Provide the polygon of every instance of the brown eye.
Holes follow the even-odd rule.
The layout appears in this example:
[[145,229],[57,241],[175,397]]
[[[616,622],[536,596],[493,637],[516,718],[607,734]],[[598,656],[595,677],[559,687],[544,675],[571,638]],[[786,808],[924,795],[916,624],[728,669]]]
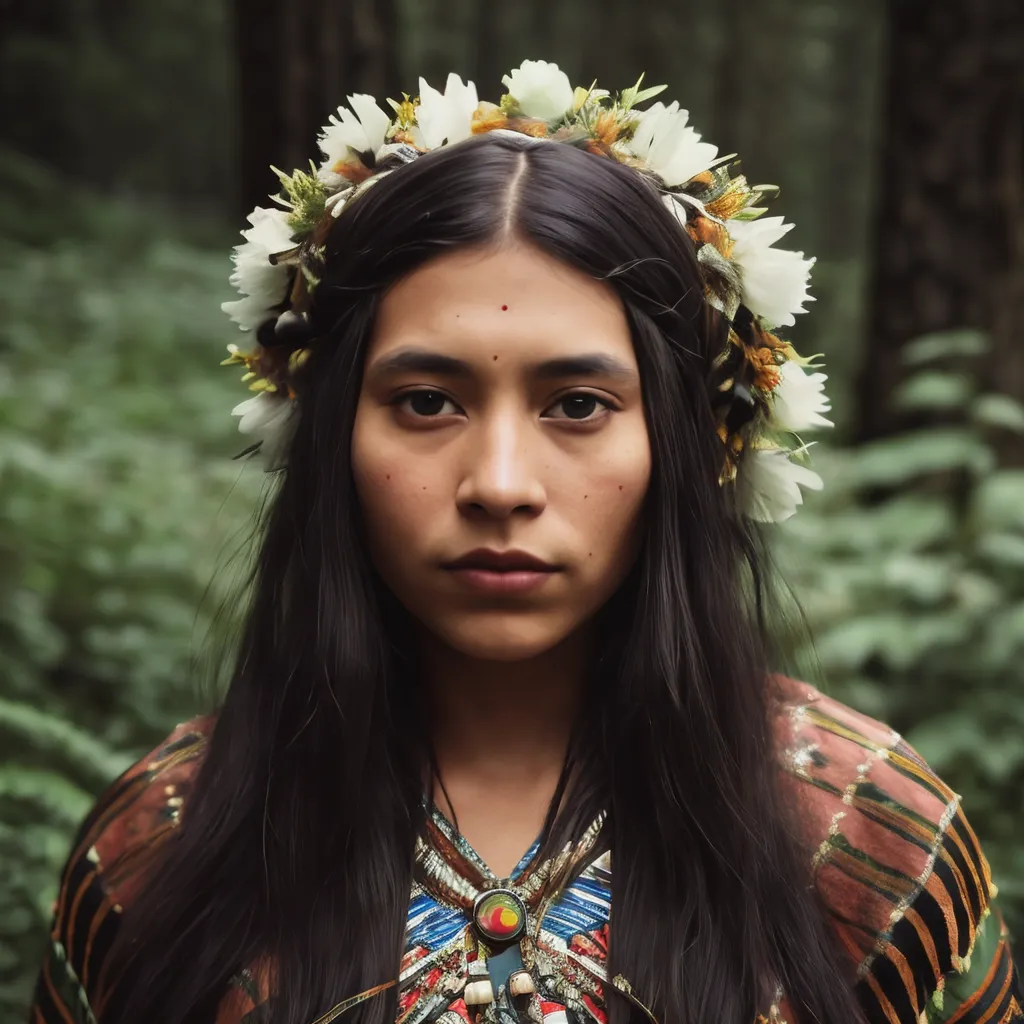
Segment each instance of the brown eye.
[[[602,419],[602,413],[612,409],[612,404],[589,392],[577,392],[562,397],[550,408],[554,409],[560,408],[563,415],[556,415],[551,418],[581,421]],[[597,409],[602,411],[597,415],[593,415]]]
[[422,417],[436,417],[442,413],[446,402],[454,406],[450,399],[443,393],[435,390],[422,389],[417,391],[408,392],[398,398],[395,404],[408,410],[415,416]]

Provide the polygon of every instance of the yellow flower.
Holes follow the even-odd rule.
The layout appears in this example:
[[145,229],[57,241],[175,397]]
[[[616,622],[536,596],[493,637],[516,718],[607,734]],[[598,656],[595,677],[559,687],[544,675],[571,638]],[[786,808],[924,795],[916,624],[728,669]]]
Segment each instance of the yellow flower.
[[395,123],[401,129],[407,129],[414,124],[416,117],[416,109],[418,105],[418,99],[410,99],[409,95],[403,93],[403,99],[400,103],[392,100],[388,101],[395,112]]

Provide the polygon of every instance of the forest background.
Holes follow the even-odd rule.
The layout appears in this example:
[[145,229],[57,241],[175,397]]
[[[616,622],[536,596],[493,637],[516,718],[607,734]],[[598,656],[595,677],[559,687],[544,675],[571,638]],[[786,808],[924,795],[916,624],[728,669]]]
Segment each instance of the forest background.
[[236,370],[218,368],[227,341],[243,341],[218,308],[230,295],[228,253],[247,212],[277,187],[267,166],[307,167],[318,128],[348,93],[415,94],[419,75],[440,86],[450,69],[476,81],[482,97],[498,98],[501,75],[528,57],[557,61],[578,84],[667,83],[707,139],[742,156],[749,177],[782,186],[772,210],[797,224],[784,244],[816,256],[813,306],[789,335],[802,351],[824,353],[837,428],[814,452],[827,488],[778,533],[777,556],[816,641],[791,635],[795,671],[904,734],[959,793],[988,854],[1012,931],[1024,937],[1024,404],[1024,174],[1022,164],[1024,9],[1017,0],[745,0],[527,1],[494,5],[472,0],[162,0],[45,0],[21,5],[5,0],[0,47],[0,353],[0,1021],[22,1020],[69,839],[98,790],[202,703],[205,683],[216,676],[219,623],[244,569],[261,474],[231,459],[243,445],[227,412],[240,399]]

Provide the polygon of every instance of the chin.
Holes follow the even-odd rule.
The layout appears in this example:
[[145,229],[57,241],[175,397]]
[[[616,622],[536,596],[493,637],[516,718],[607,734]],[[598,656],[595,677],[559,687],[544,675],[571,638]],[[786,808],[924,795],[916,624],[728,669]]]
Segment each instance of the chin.
[[542,655],[565,639],[572,630],[571,624],[505,614],[483,616],[461,616],[458,622],[434,622],[430,627],[446,644],[464,655],[475,659],[502,662],[523,661]]

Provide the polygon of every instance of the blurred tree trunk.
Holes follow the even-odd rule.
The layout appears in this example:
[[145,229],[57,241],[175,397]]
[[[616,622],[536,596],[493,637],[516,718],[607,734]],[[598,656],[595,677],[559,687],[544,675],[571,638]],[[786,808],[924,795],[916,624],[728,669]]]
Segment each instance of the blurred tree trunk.
[[[1024,118],[1020,56],[1024,51],[1024,9],[1019,0],[889,0],[887,74],[882,103],[881,169],[873,237],[874,257],[867,339],[858,387],[859,435],[863,441],[888,434],[904,425],[889,401],[902,376],[901,347],[915,336],[942,329],[977,328],[991,332],[994,350],[981,369],[984,386],[1024,400],[1024,347],[1018,334],[1024,318],[1022,184],[1024,177],[1020,131]],[[1022,463],[1020,439],[1007,437],[1002,453],[1005,462]]]
[[285,5],[277,0],[233,0],[234,33],[238,68],[238,104],[240,115],[240,207],[244,216],[253,206],[268,204],[268,194],[277,191],[277,180],[269,169],[270,163],[285,170],[307,167],[310,159],[319,157],[315,139],[328,117],[353,92],[370,92],[383,105],[385,97],[397,95],[397,20],[394,0],[296,0]]

